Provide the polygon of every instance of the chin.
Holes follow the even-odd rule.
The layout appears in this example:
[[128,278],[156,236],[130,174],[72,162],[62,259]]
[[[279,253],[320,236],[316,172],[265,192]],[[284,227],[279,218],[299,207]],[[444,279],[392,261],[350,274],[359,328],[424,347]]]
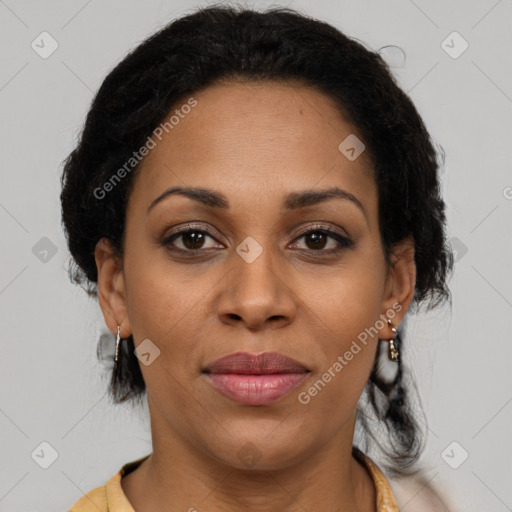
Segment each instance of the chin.
[[220,446],[216,444],[212,451],[213,446],[209,442],[209,450],[216,459],[220,460],[226,465],[240,470],[261,471],[274,471],[287,469],[295,465],[302,459],[306,457],[307,447],[303,452],[298,444],[298,439],[290,436],[283,432],[283,436],[273,436],[270,440],[265,433],[259,432],[256,436],[245,435],[234,443],[233,439],[228,439],[225,446]]

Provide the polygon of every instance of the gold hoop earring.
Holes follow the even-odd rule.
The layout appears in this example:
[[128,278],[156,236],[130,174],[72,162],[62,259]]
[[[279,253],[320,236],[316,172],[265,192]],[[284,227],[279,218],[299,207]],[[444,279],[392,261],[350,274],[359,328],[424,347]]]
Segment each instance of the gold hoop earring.
[[387,340],[389,344],[388,357],[391,361],[398,362],[399,360],[399,353],[398,349],[395,344],[395,339],[394,339],[397,334],[397,330],[394,325],[389,318],[388,320],[387,318],[388,325],[390,325],[394,335],[390,340]]

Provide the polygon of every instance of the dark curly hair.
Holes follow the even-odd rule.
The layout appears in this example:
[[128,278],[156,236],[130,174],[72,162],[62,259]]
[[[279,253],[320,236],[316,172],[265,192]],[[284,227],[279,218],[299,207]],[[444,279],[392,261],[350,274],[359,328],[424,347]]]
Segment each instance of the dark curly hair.
[[[237,6],[217,5],[197,10],[168,24],[129,53],[106,77],[92,103],[78,144],[65,161],[62,177],[62,218],[72,259],[69,269],[71,279],[84,287],[90,296],[97,297],[97,269],[94,256],[95,245],[103,236],[110,240],[118,255],[122,257],[126,206],[138,164],[104,197],[98,198],[96,192],[123,166],[177,105],[192,94],[215,83],[238,80],[291,82],[314,87],[334,100],[343,114],[361,133],[373,164],[373,174],[378,187],[380,231],[387,264],[394,245],[410,235],[414,238],[417,278],[411,310],[416,312],[422,304],[431,309],[452,298],[446,281],[453,267],[453,256],[445,236],[445,205],[441,196],[438,172],[440,167],[439,156],[420,116],[410,99],[397,85],[386,63],[379,54],[327,24],[288,8],[277,7],[261,12]],[[377,441],[368,425],[370,411],[386,428],[392,448],[380,447],[391,463],[385,467],[395,475],[411,474],[423,448],[422,435],[406,394],[412,388],[404,384],[404,368],[400,361],[395,379],[391,383],[379,375],[377,356],[366,390],[371,407],[367,414],[360,408],[358,417],[370,440]],[[113,370],[110,391],[116,402],[140,398],[146,390],[131,336],[121,346],[120,360]],[[396,341],[403,360],[404,348],[399,331]]]

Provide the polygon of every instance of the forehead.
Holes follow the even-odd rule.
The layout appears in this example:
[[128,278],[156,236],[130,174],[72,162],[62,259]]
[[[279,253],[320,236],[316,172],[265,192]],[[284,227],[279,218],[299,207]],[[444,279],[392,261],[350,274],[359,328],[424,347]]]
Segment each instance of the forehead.
[[348,122],[334,100],[314,88],[292,83],[272,82],[227,82],[208,87],[189,96],[197,102],[193,108],[181,108],[189,103],[187,97],[173,107],[166,119],[174,115],[172,127],[161,134],[160,139],[152,137],[156,144],[145,157],[139,170],[130,202],[147,206],[166,189],[173,186],[197,186],[223,191],[233,205],[261,205],[263,200],[281,204],[283,196],[296,190],[319,188],[339,187],[370,203],[376,199],[375,188],[369,155],[364,151],[356,160],[350,160],[338,148],[347,137],[362,137],[356,127]]

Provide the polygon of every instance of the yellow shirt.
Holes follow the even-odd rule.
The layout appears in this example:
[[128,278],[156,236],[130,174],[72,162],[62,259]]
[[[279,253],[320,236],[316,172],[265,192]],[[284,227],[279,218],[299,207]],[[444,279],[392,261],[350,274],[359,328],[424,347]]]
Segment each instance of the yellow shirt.
[[[135,469],[150,456],[148,455],[126,464],[103,486],[98,487],[92,490],[85,495],[68,510],[68,512],[135,512],[123,491],[121,484],[121,478],[126,474]],[[355,448],[354,447],[353,454],[367,468],[373,480],[376,490],[377,512],[399,512],[399,509],[388,481],[380,469],[367,455]]]

